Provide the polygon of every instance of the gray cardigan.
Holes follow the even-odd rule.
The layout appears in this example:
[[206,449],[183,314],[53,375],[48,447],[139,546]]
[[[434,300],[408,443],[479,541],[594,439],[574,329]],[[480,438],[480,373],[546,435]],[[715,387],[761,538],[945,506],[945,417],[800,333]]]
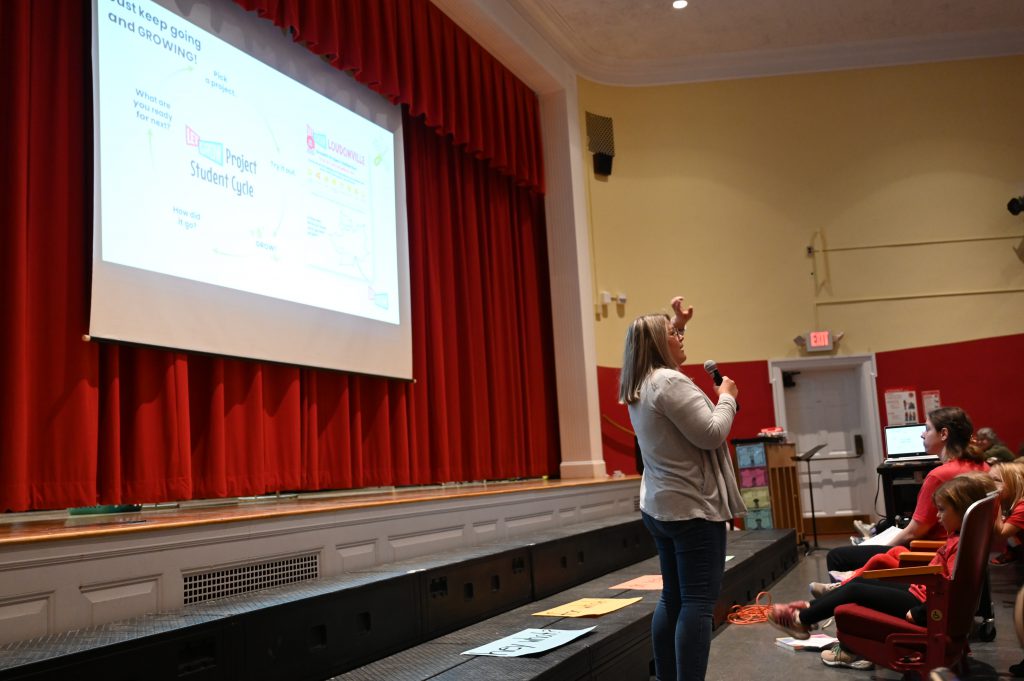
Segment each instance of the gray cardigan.
[[717,406],[685,375],[673,369],[663,368],[654,371],[642,384],[639,400],[628,406],[631,421],[639,442],[644,466],[639,506],[647,514],[659,520],[672,521],[700,518],[712,521],[723,521],[745,515],[746,511],[736,480],[726,442],[736,411],[736,400],[728,395],[720,395]]

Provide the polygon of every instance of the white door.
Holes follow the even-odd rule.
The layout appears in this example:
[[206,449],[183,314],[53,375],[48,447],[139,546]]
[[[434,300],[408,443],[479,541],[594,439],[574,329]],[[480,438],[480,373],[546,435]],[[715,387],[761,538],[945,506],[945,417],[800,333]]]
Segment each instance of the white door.
[[[811,459],[810,474],[816,517],[847,516],[864,514],[876,517],[883,505],[880,494],[876,510],[877,465],[881,462],[881,446],[872,356],[770,361],[777,420],[787,431],[790,441],[796,444],[797,454],[801,454],[820,444],[826,445]],[[806,463],[800,462],[798,468],[804,516],[810,517],[811,503]],[[784,382],[782,372],[790,374],[790,380]]]

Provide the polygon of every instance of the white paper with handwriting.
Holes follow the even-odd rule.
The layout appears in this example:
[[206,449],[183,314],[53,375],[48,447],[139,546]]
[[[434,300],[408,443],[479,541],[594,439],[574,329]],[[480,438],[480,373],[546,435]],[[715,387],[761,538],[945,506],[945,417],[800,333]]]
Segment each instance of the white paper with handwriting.
[[583,629],[575,630],[536,629],[526,629],[515,634],[462,653],[464,655],[483,655],[503,657],[514,657],[541,653],[561,646],[593,630],[594,626]]

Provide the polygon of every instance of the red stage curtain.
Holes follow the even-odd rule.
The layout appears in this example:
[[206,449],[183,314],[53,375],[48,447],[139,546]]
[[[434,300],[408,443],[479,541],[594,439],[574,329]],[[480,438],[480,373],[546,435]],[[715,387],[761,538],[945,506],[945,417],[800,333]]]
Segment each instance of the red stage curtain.
[[544,182],[537,96],[428,0],[233,0],[240,5],[272,20],[276,25],[289,28],[296,40],[392,101],[408,105],[412,116],[423,116],[428,126],[453,137],[455,143],[500,171],[515,178],[519,184],[543,192]]
[[[14,510],[256,494],[299,489],[308,490],[534,476],[557,473],[559,459],[543,207],[528,174],[509,177],[493,169],[516,166],[518,157],[468,146],[471,156],[425,125],[423,116],[405,116],[405,132],[413,302],[415,383],[157,349],[82,342],[87,327],[91,237],[92,149],[88,3],[56,0],[0,3],[0,35],[9,53],[0,65],[4,106],[0,164],[0,398],[0,510]],[[364,21],[358,35],[369,44]]]
[[89,502],[97,498],[99,371],[97,349],[80,338],[86,329],[87,292],[91,239],[86,227],[91,221],[91,133],[89,33],[90,17],[87,3],[33,2],[4,2],[0,4],[0,40],[5,58],[0,59],[0,234],[0,506],[0,510],[36,508]]

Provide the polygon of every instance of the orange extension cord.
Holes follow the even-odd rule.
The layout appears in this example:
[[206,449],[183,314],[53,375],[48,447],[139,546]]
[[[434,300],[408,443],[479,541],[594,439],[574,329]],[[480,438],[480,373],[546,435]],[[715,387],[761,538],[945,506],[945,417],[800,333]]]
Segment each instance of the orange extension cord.
[[762,623],[767,621],[768,617],[768,613],[772,604],[772,599],[770,593],[762,591],[756,596],[754,604],[748,606],[734,605],[727,616],[727,621],[731,624],[745,625]]

